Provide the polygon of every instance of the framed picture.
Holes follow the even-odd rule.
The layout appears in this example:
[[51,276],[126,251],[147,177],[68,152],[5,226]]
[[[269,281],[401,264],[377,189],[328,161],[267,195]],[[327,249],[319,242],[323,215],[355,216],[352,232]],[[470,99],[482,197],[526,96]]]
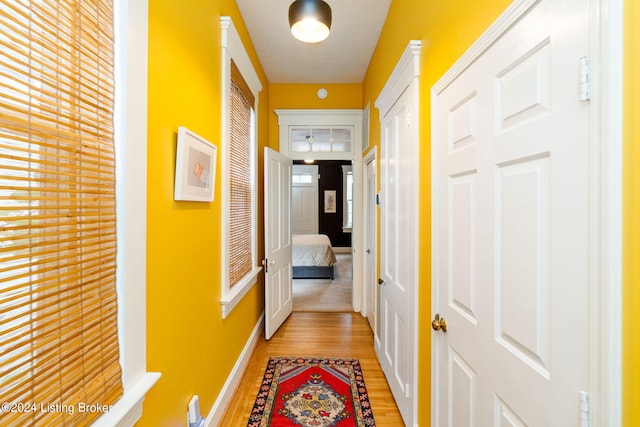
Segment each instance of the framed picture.
[[212,202],[214,198],[217,147],[205,139],[184,127],[179,127],[178,132],[174,199],[182,201],[195,201]]
[[325,190],[324,193],[324,213],[336,213],[336,191],[334,190]]

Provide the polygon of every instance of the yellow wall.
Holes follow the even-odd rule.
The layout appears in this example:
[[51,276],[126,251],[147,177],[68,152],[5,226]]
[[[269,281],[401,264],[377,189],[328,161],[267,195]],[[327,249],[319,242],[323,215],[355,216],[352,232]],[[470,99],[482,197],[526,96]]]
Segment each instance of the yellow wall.
[[[183,425],[188,401],[192,394],[200,394],[203,413],[208,413],[262,309],[263,299],[261,284],[253,288],[226,321],[221,320],[219,303],[221,246],[220,161],[219,157],[215,203],[173,202],[176,127],[184,125],[220,146],[220,37],[218,17],[231,14],[263,82],[259,111],[259,138],[262,144],[278,149],[278,125],[274,109],[315,108],[361,108],[371,102],[371,144],[379,145],[379,116],[373,104],[410,39],[422,40],[420,162],[425,165],[430,164],[430,88],[455,61],[510,4],[510,0],[451,0],[444,2],[417,0],[394,1],[363,84],[337,85],[267,85],[233,0],[175,2],[167,0],[150,0],[148,214],[148,370],[162,372],[163,376],[145,400],[142,426]],[[640,65],[636,55],[640,50],[640,32],[636,24],[640,19],[640,7],[635,0],[626,0],[625,64],[624,279],[624,351],[624,426],[640,425],[640,406],[636,405],[640,388],[640,337],[640,312],[636,306],[640,296],[640,196],[640,168],[632,166],[640,164],[640,127],[638,123],[640,91]],[[423,166],[420,173],[420,210],[425,214],[420,233],[420,305],[430,308],[430,170]],[[430,425],[429,314],[427,309],[420,317],[419,425]],[[318,100],[316,92],[321,86],[329,89],[328,99]]]
[[[420,209],[422,221],[419,232],[419,257],[421,267],[419,281],[422,285],[419,290],[419,302],[421,307],[431,307],[431,290],[429,285],[431,278],[430,261],[431,257],[430,210],[430,168],[425,165],[430,165],[430,89],[437,81],[506,8],[511,2],[507,0],[481,0],[470,2],[466,0],[452,0],[444,2],[426,2],[422,0],[393,1],[379,42],[365,78],[363,103],[371,102],[370,136],[372,144],[379,145],[379,112],[374,107],[375,101],[398,60],[411,40],[421,40],[420,113],[420,172]],[[419,312],[419,406],[418,423],[422,426],[430,425],[430,320],[430,309]]]
[[[274,111],[280,109],[359,109],[363,108],[362,99],[362,84],[271,84],[269,87],[269,146],[276,150],[279,150],[278,137],[279,128],[278,125],[278,118]],[[317,91],[321,88],[325,88],[328,93],[327,97],[323,99],[318,98]]]
[[640,50],[640,29],[638,25],[640,18],[640,3],[636,0],[625,0],[624,20],[624,117],[623,188],[624,207],[623,238],[623,276],[624,280],[623,299],[623,426],[636,426],[640,425],[640,341],[640,310],[638,306],[640,299],[640,125],[640,61],[638,57]]
[[[266,117],[268,92],[266,80],[250,42],[234,0],[193,0],[187,1],[149,0],[149,96],[148,151],[147,361],[148,370],[162,372],[162,377],[145,399],[143,417],[138,426],[184,426],[188,401],[194,393],[199,395],[203,414],[208,414],[260,315],[263,305],[262,283],[254,286],[226,320],[222,320],[220,303],[221,291],[221,154],[227,147],[221,143],[221,34],[219,18],[224,15],[230,15],[253,61],[264,88],[260,96],[258,137],[263,145],[269,129]],[[219,146],[214,203],[173,201],[177,128],[184,125]]]

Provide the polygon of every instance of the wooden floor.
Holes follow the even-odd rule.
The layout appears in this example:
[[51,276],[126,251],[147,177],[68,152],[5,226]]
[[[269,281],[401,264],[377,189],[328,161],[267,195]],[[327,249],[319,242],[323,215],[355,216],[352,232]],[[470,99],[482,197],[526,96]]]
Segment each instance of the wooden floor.
[[357,313],[332,313],[294,312],[276,334],[268,342],[261,336],[240,385],[235,394],[220,425],[226,427],[241,427],[246,426],[260,385],[262,380],[268,359],[272,356],[305,356],[357,358],[360,362],[377,427],[396,427],[404,425],[374,351],[372,333],[366,319]]

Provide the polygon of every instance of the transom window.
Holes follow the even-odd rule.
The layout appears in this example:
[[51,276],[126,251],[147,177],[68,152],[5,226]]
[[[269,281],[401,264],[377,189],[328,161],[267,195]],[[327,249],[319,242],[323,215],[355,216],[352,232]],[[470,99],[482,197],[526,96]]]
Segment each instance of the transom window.
[[352,128],[338,127],[309,128],[291,127],[290,146],[292,152],[303,153],[328,153],[337,152],[342,153],[347,152],[351,152],[351,146],[353,138],[353,133]]

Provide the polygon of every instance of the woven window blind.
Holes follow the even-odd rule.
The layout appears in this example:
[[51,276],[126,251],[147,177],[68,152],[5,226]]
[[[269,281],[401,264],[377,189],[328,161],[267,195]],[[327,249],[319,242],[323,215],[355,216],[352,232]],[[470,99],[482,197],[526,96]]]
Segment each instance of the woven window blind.
[[113,132],[114,81],[113,18],[113,0],[0,0],[0,165],[0,402],[11,404],[0,409],[0,425],[73,426],[86,425],[103,413],[106,408],[88,405],[112,405],[122,394],[117,328],[116,270],[115,174]]
[[254,98],[235,64],[231,62],[231,96],[230,104],[231,108],[230,143],[230,211],[229,234],[229,283],[231,288],[253,269],[252,237],[254,234],[252,216],[252,182],[253,176],[252,147],[252,122]]

